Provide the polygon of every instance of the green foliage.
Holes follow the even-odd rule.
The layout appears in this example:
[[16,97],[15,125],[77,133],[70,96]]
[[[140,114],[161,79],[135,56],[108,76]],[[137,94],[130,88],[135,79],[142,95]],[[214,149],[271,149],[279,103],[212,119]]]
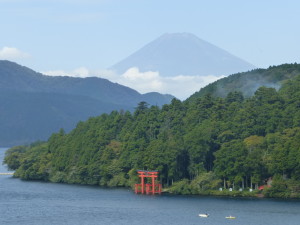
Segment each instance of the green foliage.
[[51,163],[52,155],[48,152],[48,148],[47,143],[42,143],[29,148],[22,156],[21,154],[20,166],[16,171],[14,175],[17,177],[21,177],[22,179],[31,180],[43,180],[48,181],[51,170]]
[[14,170],[18,169],[21,165],[21,162],[22,156],[28,148],[29,147],[23,146],[15,146],[6,151],[5,156],[5,160],[4,158],[3,164],[7,164],[9,170]]
[[264,192],[265,196],[270,197],[277,197],[284,198],[290,196],[290,190],[288,189],[287,182],[283,179],[281,175],[275,175],[273,178],[272,187],[265,190]]
[[180,181],[174,183],[172,187],[168,190],[170,193],[177,194],[184,194],[184,195],[188,194],[192,194],[192,192],[189,181],[188,179],[184,179]]
[[209,172],[205,172],[197,176],[191,183],[191,190],[192,194],[205,194],[212,190],[216,190],[221,186],[222,180],[211,171]]
[[[150,106],[145,102],[141,102],[134,113],[117,111],[91,118],[87,121],[78,123],[75,129],[68,133],[61,131],[52,135],[47,142],[25,147],[16,147],[8,150],[5,161],[11,169],[16,169],[15,175],[24,179],[35,179],[48,180],[54,182],[76,183],[109,186],[132,186],[139,181],[135,170],[156,170],[160,172],[159,180],[171,193],[190,194],[208,194],[242,196],[252,196],[258,193],[258,187],[265,184],[270,177],[274,177],[272,187],[262,192],[268,197],[298,197],[300,192],[300,186],[297,181],[300,177],[300,128],[299,124],[300,92],[300,75],[291,81],[285,82],[280,90],[268,87],[259,87],[252,97],[244,98],[240,92],[231,92],[224,98],[218,97],[208,94],[193,101],[182,102],[173,98],[172,103],[161,108],[154,106]],[[293,75],[294,65],[290,71],[288,66],[283,66],[280,71],[289,70]],[[226,190],[217,191],[221,187]],[[276,68],[269,68],[274,72]],[[249,189],[256,190],[249,193]],[[291,76],[287,73],[285,77]]]

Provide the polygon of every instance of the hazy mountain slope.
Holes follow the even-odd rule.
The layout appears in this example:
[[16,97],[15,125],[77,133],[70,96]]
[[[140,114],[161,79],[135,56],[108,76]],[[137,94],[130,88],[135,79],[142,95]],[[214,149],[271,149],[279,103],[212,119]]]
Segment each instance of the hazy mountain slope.
[[[1,78],[0,86],[1,90],[8,90],[32,92],[62,93],[67,94],[88,96],[105,102],[124,105],[124,104],[134,106],[139,102],[144,100],[143,95],[132,89],[116,83],[113,83],[106,79],[93,77],[83,78],[78,78],[62,76],[55,77],[43,75],[25,67],[12,62],[0,60],[0,80]],[[170,102],[173,96],[168,97],[164,95],[157,94],[156,96],[155,102],[147,102],[150,104],[156,104],[161,105]]]
[[285,64],[277,66],[272,66],[267,69],[257,69],[247,72],[240,73],[234,74],[216,81],[208,85],[188,98],[187,101],[190,101],[207,94],[210,94],[214,96],[225,97],[229,92],[238,91],[243,93],[245,97],[252,96],[258,88],[262,86],[269,87],[273,87],[277,89],[281,87],[282,83],[286,80],[290,79],[300,74],[300,65],[295,63],[296,64]]
[[132,89],[100,78],[86,78],[56,77],[46,76],[12,62],[0,60],[0,146],[12,146],[12,145],[29,143],[36,140],[44,140],[48,138],[52,132],[57,132],[61,127],[67,131],[72,129],[81,120],[104,113],[109,113],[114,110],[134,110],[138,103],[142,101],[146,101],[151,105],[156,105],[160,106],[170,102],[173,96],[156,93],[151,93],[143,95]]
[[[162,98],[160,93],[154,92],[149,92],[151,93],[147,93],[142,95],[144,100],[144,101],[149,102],[150,102],[154,105],[158,106],[160,105],[158,99]],[[165,98],[165,101],[170,101],[168,100],[175,98],[172,95],[166,94],[162,96]]]
[[150,43],[128,57],[112,66],[111,68],[120,74],[132,67],[138,67],[142,72],[149,71],[159,71],[161,76],[190,75],[227,75],[239,72],[247,71],[256,68],[253,65],[233,55],[222,49],[196,37],[195,35],[187,33],[176,33],[172,34],[165,34]]
[[75,98],[71,95],[62,94],[44,93],[14,92],[5,92],[1,91],[0,102],[0,146],[8,146],[17,145],[23,143],[29,143],[33,141],[47,139],[53,132],[63,128],[67,131],[71,130],[80,120],[84,120],[92,116],[95,116],[105,112],[110,112],[112,105],[84,96],[78,96]]

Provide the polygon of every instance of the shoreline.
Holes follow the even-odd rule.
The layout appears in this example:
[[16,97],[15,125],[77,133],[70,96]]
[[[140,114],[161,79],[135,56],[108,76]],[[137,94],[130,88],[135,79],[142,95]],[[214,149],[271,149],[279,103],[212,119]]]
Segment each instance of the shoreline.
[[[229,189],[221,190],[223,191],[217,190],[208,190],[204,192],[200,193],[175,193],[170,190],[170,188],[164,188],[160,194],[164,194],[178,196],[182,195],[183,196],[197,196],[216,197],[220,197],[241,198],[246,198],[267,199],[291,199],[300,200],[300,195],[298,196],[294,195],[286,196],[266,196],[265,193],[264,194],[262,190],[256,190],[250,191],[252,192],[246,190],[240,191],[234,190],[230,191]],[[133,192],[134,194],[134,190],[135,189],[130,186],[104,186],[92,184],[71,183],[63,182],[55,182],[51,181],[39,180],[23,179],[14,175],[14,173],[10,173],[8,174],[13,176],[11,177],[23,180],[29,182],[34,182],[34,181],[50,183],[57,183],[72,185],[81,185],[92,186],[96,187],[112,189],[119,188],[125,188]],[[159,194],[154,194],[157,195],[161,195]]]

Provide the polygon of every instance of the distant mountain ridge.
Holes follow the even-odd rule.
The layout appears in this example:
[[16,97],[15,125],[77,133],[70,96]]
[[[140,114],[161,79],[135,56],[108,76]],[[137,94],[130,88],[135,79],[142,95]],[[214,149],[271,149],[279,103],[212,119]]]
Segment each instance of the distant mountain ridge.
[[[95,77],[79,78],[63,76],[56,76],[56,77],[44,75],[36,72],[28,68],[9,61],[0,61],[0,80],[1,78],[0,86],[1,90],[23,91],[30,92],[37,92],[70,94],[87,96],[106,102],[123,105],[130,105],[135,104],[141,101],[145,101],[151,93],[141,94],[134,90],[125,86],[115,83],[113,83],[106,79]],[[164,104],[170,100],[168,99],[174,97],[170,95],[163,95],[153,92],[156,96],[156,101],[148,102],[149,104],[160,105]]]
[[133,110],[139,102],[145,101],[151,105],[155,105],[159,106],[169,103],[174,97],[170,95],[164,95],[157,93],[153,93],[141,94],[130,88],[109,81],[105,79],[93,77],[85,78],[63,77],[53,77],[44,75],[36,72],[28,68],[6,60],[0,60],[0,146],[10,146],[18,144],[23,144],[38,140],[44,140],[50,136],[52,132],[57,132],[61,127],[67,131],[72,129],[80,121],[104,113],[109,113],[114,110]]
[[209,75],[227,75],[239,72],[242,72],[254,69],[255,66],[239,58],[220,48],[205,41],[190,33],[174,33],[172,34],[165,34],[140,49],[128,57],[117,63],[110,68],[119,74],[126,72],[129,68],[138,67],[141,72],[152,71],[159,71],[161,76],[192,75],[198,75],[202,76]]

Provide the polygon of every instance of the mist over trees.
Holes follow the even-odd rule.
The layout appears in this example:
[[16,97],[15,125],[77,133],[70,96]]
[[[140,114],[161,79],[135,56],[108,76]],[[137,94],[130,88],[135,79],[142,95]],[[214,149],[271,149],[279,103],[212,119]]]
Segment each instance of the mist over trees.
[[206,86],[200,90],[189,97],[188,101],[192,101],[207,94],[210,94],[217,97],[225,97],[231,92],[237,91],[243,93],[243,97],[249,97],[253,96],[255,92],[258,88],[263,86],[275,88],[277,90],[281,87],[284,82],[300,74],[300,65],[296,63],[292,64],[285,64],[277,66],[271,66],[267,69],[255,69],[247,72],[237,73],[224,78],[218,80]]

